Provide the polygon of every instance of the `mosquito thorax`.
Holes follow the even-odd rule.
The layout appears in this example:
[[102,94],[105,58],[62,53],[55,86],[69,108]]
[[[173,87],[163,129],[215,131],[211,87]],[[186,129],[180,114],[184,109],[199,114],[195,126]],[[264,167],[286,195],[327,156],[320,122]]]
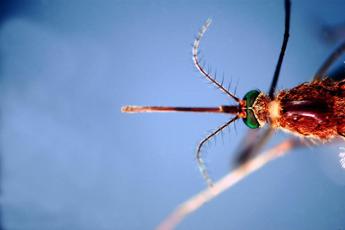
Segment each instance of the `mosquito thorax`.
[[243,98],[243,101],[245,101],[245,108],[246,115],[243,119],[244,123],[250,128],[252,129],[256,129],[261,127],[265,125],[267,118],[267,108],[269,100],[269,99],[265,94],[258,90],[252,90],[248,92],[247,92]]

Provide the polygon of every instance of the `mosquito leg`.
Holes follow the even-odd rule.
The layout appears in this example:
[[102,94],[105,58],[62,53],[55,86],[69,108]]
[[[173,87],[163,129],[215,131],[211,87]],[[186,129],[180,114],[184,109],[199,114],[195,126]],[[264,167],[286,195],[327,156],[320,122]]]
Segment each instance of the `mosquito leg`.
[[333,63],[344,53],[345,53],[345,40],[337,49],[333,51],[320,68],[314,76],[313,80],[320,80],[326,76],[327,72]]
[[291,3],[290,0],[285,0],[285,4],[284,2],[285,8],[285,28],[283,41],[280,53],[276,67],[272,81],[269,91],[269,96],[272,100],[274,97],[274,95],[279,77],[280,71],[284,56],[288,41],[289,37],[290,23],[291,7]]
[[201,150],[204,144],[210,140],[212,138],[218,134],[225,128],[233,122],[238,119],[238,116],[236,116],[218,128],[206,137],[198,144],[196,152],[196,158],[198,165],[200,171],[204,179],[210,188],[213,184],[212,180],[209,175],[205,164],[201,156]]
[[[280,71],[284,56],[288,41],[289,36],[290,24],[291,4],[289,0],[285,0],[285,26],[284,37],[279,57],[274,74],[271,85],[269,91],[269,95],[273,100],[276,87],[279,77]],[[235,164],[240,165],[256,155],[259,151],[262,146],[267,142],[273,133],[273,129],[268,129],[263,131],[262,135],[256,139],[245,145],[245,147],[241,149],[236,160]]]
[[243,145],[242,145],[236,156],[235,161],[235,165],[238,166],[245,163],[250,159],[257,155],[263,146],[265,145],[272,135],[274,131],[274,129],[270,128],[260,132],[259,138],[258,136],[251,132],[257,132],[257,130],[250,130],[240,143],[247,143]]
[[290,150],[304,145],[297,139],[288,139],[269,150],[259,155],[243,164],[230,172],[218,181],[211,187],[209,187],[183,203],[179,206],[165,219],[161,223],[156,230],[169,230],[173,229],[188,215],[199,209],[203,205],[216,197],[226,190],[230,188],[234,185],[248,176],[252,173],[261,168],[269,162],[277,158],[286,154]]

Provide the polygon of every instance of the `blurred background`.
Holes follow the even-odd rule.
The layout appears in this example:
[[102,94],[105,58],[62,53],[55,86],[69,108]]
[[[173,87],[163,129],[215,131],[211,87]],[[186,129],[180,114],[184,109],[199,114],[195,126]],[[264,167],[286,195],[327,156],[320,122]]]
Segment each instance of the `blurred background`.
[[[119,109],[124,105],[215,106],[234,103],[199,76],[192,63],[191,46],[195,35],[208,17],[213,18],[213,23],[200,44],[204,59],[220,76],[224,73],[226,82],[232,81],[232,91],[237,85],[237,94],[241,97],[250,89],[268,90],[279,53],[284,29],[284,14],[283,1],[108,1],[78,0],[74,1],[22,0],[3,0],[0,9],[0,98],[1,102],[0,201],[0,229],[152,229],[180,203],[206,187],[194,159],[195,146],[208,132],[230,119],[225,115],[191,114],[122,114]],[[265,167],[203,207],[180,224],[179,229],[345,229],[345,171],[341,168],[338,155],[340,145],[312,147],[292,152]],[[344,37],[345,2],[341,0],[326,1],[293,1],[290,39],[278,89],[289,88],[310,79],[327,56]],[[247,130],[240,120],[236,125],[237,131],[232,127],[224,133],[224,142],[219,138],[205,147],[205,160],[213,178],[219,178],[228,172],[233,156]],[[277,132],[269,146],[288,138],[288,134]]]

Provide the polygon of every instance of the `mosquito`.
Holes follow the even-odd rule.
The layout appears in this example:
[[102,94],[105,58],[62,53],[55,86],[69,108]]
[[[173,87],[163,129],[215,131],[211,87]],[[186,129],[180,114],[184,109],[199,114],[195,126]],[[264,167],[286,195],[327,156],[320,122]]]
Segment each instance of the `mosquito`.
[[[289,38],[291,7],[291,0],[284,0],[285,13],[285,24],[283,41],[271,84],[267,94],[258,90],[252,90],[246,93],[241,99],[223,86],[222,82],[217,81],[200,63],[198,55],[200,42],[211,23],[210,18],[201,28],[194,42],[192,53],[195,66],[201,74],[221,91],[230,97],[236,103],[232,105],[223,105],[216,107],[176,107],[154,106],[122,106],[122,112],[130,113],[151,112],[193,112],[222,113],[233,115],[228,121],[203,139],[196,148],[196,159],[202,175],[209,187],[179,206],[157,229],[171,229],[185,217],[192,212],[196,210],[202,205],[264,165],[294,148],[305,145],[300,139],[292,138],[285,141],[262,154],[258,155],[259,151],[263,147],[275,130],[283,130],[301,138],[324,143],[340,137],[345,138],[345,75],[338,82],[327,77],[327,72],[334,63],[345,51],[345,41],[329,56],[310,82],[303,83],[295,87],[277,92],[276,88]],[[247,138],[243,148],[239,151],[237,161],[238,166],[217,182],[213,184],[201,155],[201,150],[205,143],[210,140],[231,124],[241,118],[250,129],[263,129],[258,138]],[[344,162],[343,152],[341,156]]]

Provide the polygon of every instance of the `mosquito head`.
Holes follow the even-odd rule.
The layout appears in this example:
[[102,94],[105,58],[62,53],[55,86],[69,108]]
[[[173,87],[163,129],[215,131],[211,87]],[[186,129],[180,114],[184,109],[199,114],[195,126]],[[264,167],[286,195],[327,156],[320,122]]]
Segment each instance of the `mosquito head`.
[[265,125],[266,122],[267,110],[269,99],[265,94],[258,90],[252,90],[248,92],[247,92],[243,98],[244,103],[245,101],[245,105],[243,108],[244,112],[245,110],[245,115],[243,118],[244,123],[250,128],[252,129],[256,129],[261,127]]

